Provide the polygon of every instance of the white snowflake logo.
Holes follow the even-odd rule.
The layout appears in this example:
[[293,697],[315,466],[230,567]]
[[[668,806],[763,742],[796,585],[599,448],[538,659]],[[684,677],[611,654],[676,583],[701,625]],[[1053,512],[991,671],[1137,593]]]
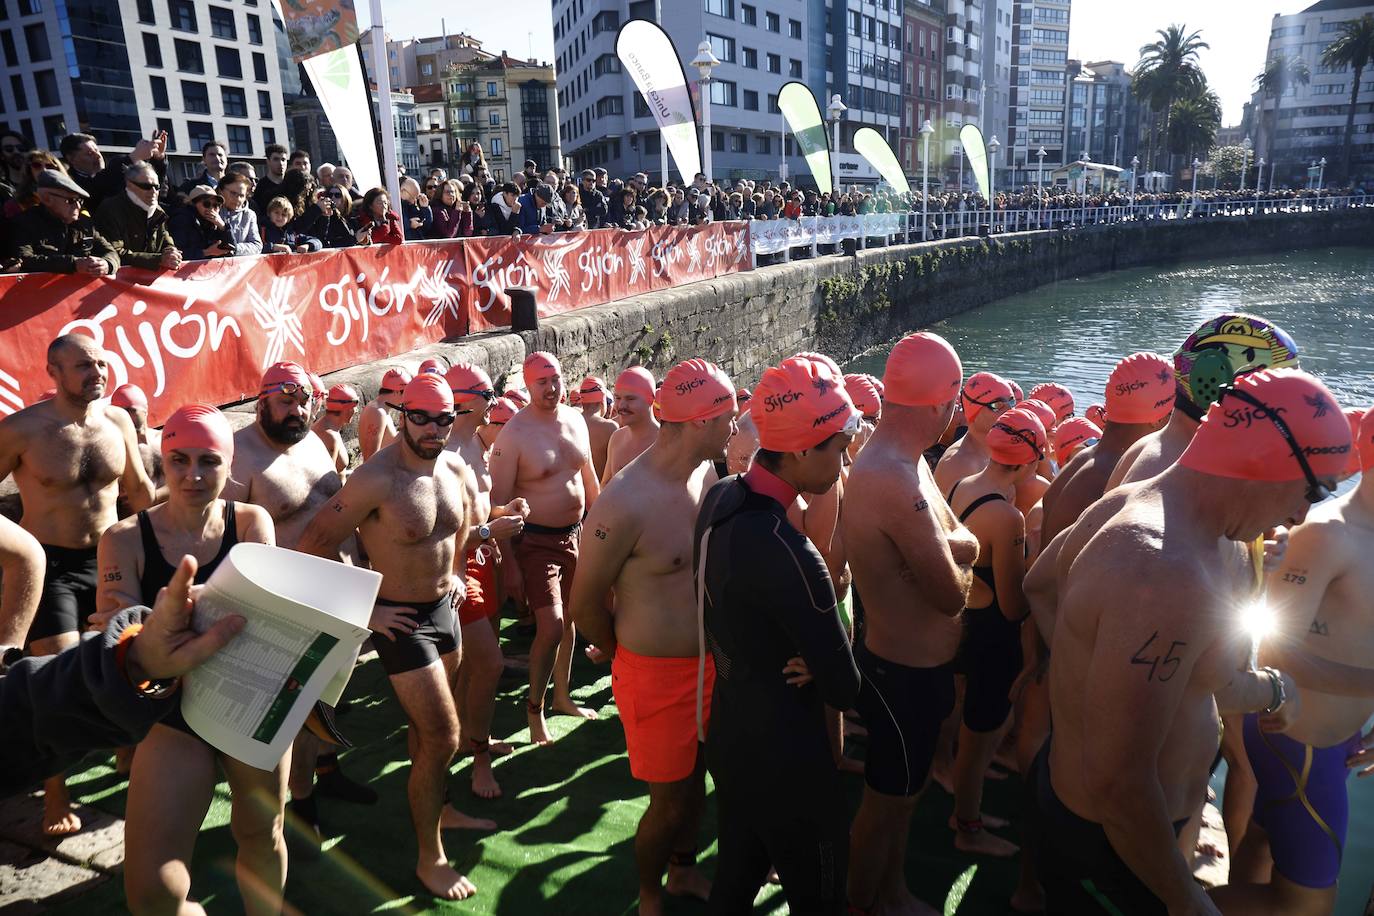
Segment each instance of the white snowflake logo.
[[646,277],[647,267],[642,253],[645,242],[644,237],[626,244],[631,270],[629,284],[633,285],[637,280]]
[[0,369],[0,414],[9,415],[21,410],[25,406],[20,395],[21,386],[17,379]]
[[747,251],[747,234],[743,232],[736,233],[734,263],[737,264],[742,260]]
[[568,271],[562,262],[571,249],[567,247],[561,247],[545,251],[542,255],[542,260],[546,272],[550,280],[550,290],[548,296],[549,301],[556,300],[561,291],[571,292],[571,279]]
[[288,343],[292,344],[297,352],[304,356],[304,338],[301,319],[290,301],[291,290],[294,282],[293,278],[279,277],[272,280],[268,298],[264,299],[256,289],[249,287],[248,294],[252,303],[252,312],[259,326],[267,334],[267,345],[264,358],[263,369],[281,361]]
[[441,262],[430,270],[420,270],[416,285],[420,295],[430,301],[431,307],[423,322],[423,326],[430,327],[440,322],[446,313],[455,320],[460,320],[459,306],[461,302],[461,292],[447,281],[454,262],[450,259]]
[[700,271],[702,267],[702,262],[701,253],[696,239],[693,239],[687,247],[689,258],[688,271]]

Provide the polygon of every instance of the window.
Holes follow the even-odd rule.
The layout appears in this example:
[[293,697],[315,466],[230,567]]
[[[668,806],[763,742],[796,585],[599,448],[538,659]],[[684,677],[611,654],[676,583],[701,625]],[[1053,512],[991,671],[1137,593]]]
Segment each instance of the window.
[[14,67],[18,66],[18,58],[12,32],[8,30],[0,30],[0,47],[2,47],[6,65],[10,67]]
[[191,0],[168,0],[168,5],[171,27],[178,30],[192,32],[198,31],[195,9]]
[[596,104],[596,111],[597,117],[604,117],[623,114],[623,99],[619,96],[607,96],[598,100]]
[[19,0],[19,13],[21,16],[34,15],[42,12],[42,3],[38,0]]
[[802,76],[802,64],[800,60],[793,59],[789,59],[789,77],[800,79]]
[[242,78],[241,58],[237,48],[217,47],[215,49],[218,73],[220,77]]
[[493,81],[488,81],[486,84],[486,94],[489,98],[497,96],[497,83]]
[[1058,44],[1068,44],[1068,32],[1062,30],[1039,28],[1033,28],[1033,41],[1037,43]]
[[771,113],[779,113],[780,111],[778,100],[778,95],[774,94],[769,94],[767,97],[768,111]]
[[166,148],[168,152],[174,151],[175,147],[173,127],[173,123],[171,119],[163,118],[158,118],[156,122],[159,131],[165,131],[167,135],[167,141]]
[[51,70],[43,70],[33,74],[37,98],[40,107],[57,107],[62,104],[55,72]]
[[37,62],[50,60],[52,55],[44,24],[40,22],[25,26],[24,33],[30,61]]
[[713,151],[720,152],[724,152],[725,148],[725,142],[724,133],[719,131],[712,131],[711,146]]
[[23,80],[21,74],[15,74],[11,76],[11,87],[16,107],[22,110],[29,107]]
[[224,115],[228,117],[248,117],[245,92],[242,88],[232,87],[222,87],[221,92]]
[[1031,56],[1033,63],[1053,63],[1064,64],[1066,61],[1066,52],[1034,48]]
[[710,97],[712,104],[733,107],[737,107],[737,84],[732,80],[711,80],[710,87]]
[[202,150],[205,144],[215,140],[213,125],[207,122],[192,121],[188,120],[187,125],[188,142],[192,150],[198,153]]
[[491,138],[490,145],[490,152],[492,156],[501,156],[504,152],[504,146],[503,139],[498,137],[499,138]]
[[746,25],[757,26],[757,8],[748,4],[741,4],[742,22]]
[[422,64],[420,68],[422,77],[423,76],[429,77],[433,75],[433,66],[432,62],[427,61]]
[[182,101],[184,110],[191,113],[210,114],[211,110],[206,84],[199,82],[181,80]]
[[160,110],[170,110],[170,106],[166,81],[163,77],[157,76],[151,76],[150,82],[154,108]]
[[204,73],[204,67],[199,44],[193,41],[174,39],[178,71],[193,73]]
[[226,128],[228,139],[229,151],[231,155],[244,156],[253,156],[252,138],[250,128],[245,125],[230,125]]
[[159,38],[155,33],[143,33],[142,36],[146,65],[150,67],[156,67],[161,68],[163,64]]
[[730,151],[737,153],[747,153],[747,135],[735,133],[730,135]]
[[275,129],[271,127],[262,127],[262,136],[264,147],[271,145],[277,142],[275,131]]
[[619,27],[619,13],[615,11],[604,11],[597,14],[592,21],[592,34],[595,35],[605,32],[615,32]]
[[743,108],[746,110],[755,111],[759,111],[759,100],[757,91],[745,89],[743,92]]
[[710,43],[713,54],[723,63],[736,63],[736,48],[735,39],[713,34],[708,32],[706,37]]
[[488,122],[490,126],[499,127],[501,122],[500,113],[494,109],[488,112]]
[[756,153],[767,155],[771,153],[771,135],[765,134],[760,136],[756,137]]
[[780,15],[769,12],[765,14],[765,26],[768,31],[777,33],[780,32]]
[[1319,84],[1312,87],[1312,95],[1343,94],[1347,91],[1347,84],[1342,83],[1340,84]]
[[211,26],[211,32],[214,37],[231,40],[237,40],[237,33],[233,11],[222,7],[210,6],[209,10]]
[[255,52],[252,55],[252,59],[255,81],[260,82],[267,82],[268,80],[265,55]]
[[1321,34],[1328,34],[1340,31],[1347,21],[1351,21],[1351,19],[1331,22],[1322,22],[1320,30]]
[[758,59],[756,49],[746,47],[743,50],[743,67],[750,69],[758,69]]
[[734,19],[734,0],[704,0],[704,6],[705,12],[731,19]]
[[771,73],[781,74],[781,60],[780,55],[774,54],[768,54],[766,59],[767,63],[767,71]]
[[802,26],[799,20],[791,19],[788,20],[789,32],[789,37],[796,39],[800,39],[802,36]]
[[137,15],[139,23],[148,24],[155,24],[156,20],[152,0],[137,0]]
[[1064,103],[1064,94],[1063,90],[1054,90],[1036,89],[1030,91],[1030,99],[1031,103],[1061,105]]
[[263,43],[260,20],[257,15],[246,15],[247,29],[250,43],[260,45]]

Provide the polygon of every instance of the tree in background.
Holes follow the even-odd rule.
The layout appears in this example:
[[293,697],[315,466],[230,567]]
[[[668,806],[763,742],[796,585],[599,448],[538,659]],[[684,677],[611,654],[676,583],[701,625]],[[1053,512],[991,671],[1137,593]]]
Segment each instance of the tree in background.
[[[1259,120],[1261,140],[1255,147],[1257,156],[1266,153],[1273,159],[1277,127],[1277,116],[1280,97],[1292,91],[1299,86],[1307,86],[1310,81],[1310,68],[1299,55],[1275,54],[1267,63],[1264,70],[1253,80],[1262,97],[1262,106]],[[1268,99],[1274,101],[1269,110],[1270,128],[1266,136],[1265,129],[1266,122],[1264,104]]]
[[[1135,68],[1134,88],[1138,96],[1154,113],[1163,112],[1163,134],[1166,144],[1170,135],[1169,122],[1174,102],[1199,90],[1207,84],[1198,62],[1198,52],[1211,46],[1200,39],[1200,31],[1187,32],[1186,25],[1172,24],[1166,29],[1158,30],[1159,39],[1140,48],[1140,59]],[[1153,157],[1154,143],[1152,138],[1149,156]],[[1169,171],[1173,172],[1171,157]]]
[[1349,186],[1352,182],[1351,165],[1355,114],[1364,68],[1374,62],[1374,14],[1366,14],[1360,18],[1344,22],[1337,38],[1323,51],[1322,62],[1330,68],[1349,67],[1353,72],[1352,89],[1345,127],[1341,171],[1344,182]]
[[1205,170],[1215,175],[1220,186],[1239,187],[1239,179],[1245,156],[1244,150],[1237,145],[1222,147],[1215,147],[1210,149],[1206,157],[1207,163]]
[[1168,148],[1171,153],[1183,156],[1189,164],[1195,156],[1210,149],[1215,141],[1221,122],[1221,104],[1218,95],[1204,84],[1174,102],[1169,111],[1169,123]]

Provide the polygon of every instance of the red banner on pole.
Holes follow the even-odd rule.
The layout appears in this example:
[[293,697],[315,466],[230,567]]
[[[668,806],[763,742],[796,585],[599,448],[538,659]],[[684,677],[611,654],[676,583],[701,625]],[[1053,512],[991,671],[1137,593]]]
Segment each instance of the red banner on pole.
[[123,268],[115,279],[39,273],[0,277],[0,415],[11,413],[36,400],[52,384],[45,371],[45,349],[54,337],[71,332],[86,333],[108,350],[112,387],[132,380],[149,395],[151,423],[156,424],[185,402],[232,403],[255,395],[263,367],[282,359],[295,360],[320,374],[406,352],[442,339],[509,324],[508,286],[535,288],[541,314],[552,314],[748,268],[747,223],[727,223],[693,228],[660,228],[637,232],[601,230],[514,239],[488,238],[194,262],[172,273]]

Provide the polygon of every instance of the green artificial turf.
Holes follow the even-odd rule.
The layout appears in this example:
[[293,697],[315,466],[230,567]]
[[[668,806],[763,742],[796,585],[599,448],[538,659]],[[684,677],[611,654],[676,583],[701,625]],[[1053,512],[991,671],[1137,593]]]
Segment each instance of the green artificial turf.
[[[478,800],[469,791],[469,761],[458,761],[450,781],[452,802],[466,813],[495,819],[500,829],[488,834],[446,830],[445,843],[454,865],[475,883],[479,894],[464,902],[441,902],[422,891],[413,875],[415,844],[405,796],[405,723],[381,667],[374,659],[359,666],[345,695],[352,703],[339,722],[356,747],[340,755],[349,776],[367,782],[381,794],[376,806],[355,806],[322,797],[319,810],[332,839],[317,862],[290,862],[286,896],[289,907],[302,914],[415,913],[450,911],[478,914],[554,914],[558,916],[613,916],[635,912],[637,885],[633,853],[634,828],[648,802],[645,787],[630,776],[623,733],[614,711],[608,667],[593,665],[578,653],[573,678],[575,698],[602,714],[597,722],[551,717],[556,744],[542,748],[528,746],[523,714],[524,683],[514,672],[502,679],[493,734],[511,740],[517,750],[494,766],[505,797],[490,801]],[[957,912],[965,914],[1002,914],[1016,878],[1016,861],[976,859],[955,851],[946,821],[953,807],[951,798],[933,784],[917,807],[906,869],[913,892],[941,910],[951,887],[976,865]],[[235,849],[228,827],[228,787],[221,782],[197,844],[192,870],[193,895],[213,914],[243,912],[232,870]],[[103,758],[69,779],[73,794],[85,803],[122,816],[127,785]],[[48,912],[84,915],[125,912],[122,883],[114,881]],[[1020,810],[1019,782],[1014,778],[987,784],[985,811],[1014,818]],[[701,864],[708,877],[715,869],[715,800],[709,796],[701,836]],[[788,912],[779,889],[769,886],[761,894],[755,911],[772,915]],[[669,914],[706,913],[704,903],[668,898]],[[853,810],[857,809],[862,783],[860,776],[844,777]],[[525,651],[526,639],[505,639],[506,652]]]

